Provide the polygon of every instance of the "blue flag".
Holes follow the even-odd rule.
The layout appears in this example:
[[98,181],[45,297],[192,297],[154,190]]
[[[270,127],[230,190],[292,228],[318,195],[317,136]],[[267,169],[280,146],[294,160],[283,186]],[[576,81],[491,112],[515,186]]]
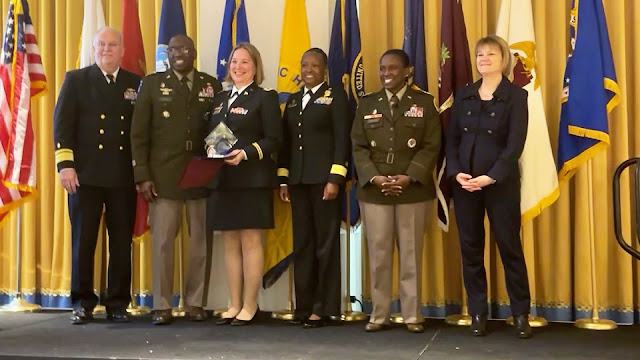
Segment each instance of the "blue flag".
[[608,130],[608,113],[619,103],[620,91],[617,83],[603,6],[601,0],[573,0],[570,23],[571,44],[572,48],[566,64],[560,122],[557,166],[559,170],[558,177],[561,183],[569,180],[583,163],[608,147],[610,141]]
[[[362,57],[359,24],[356,4],[356,0],[337,0],[332,27],[328,60],[330,87],[344,87],[350,102],[353,113],[357,105],[358,99],[364,95],[364,71]],[[343,220],[347,220],[347,213],[350,225],[355,225],[359,221],[360,213],[356,195],[356,181],[348,181],[347,191],[343,205]],[[347,177],[355,180],[356,176],[353,161],[350,161]]]
[[217,76],[218,80],[223,82],[227,74],[227,64],[228,58],[233,48],[239,43],[250,41],[249,36],[248,25],[246,15],[246,8],[244,4],[244,0],[226,0],[219,46],[218,53]]
[[426,91],[428,87],[426,68],[425,37],[424,28],[424,0],[405,0],[404,29],[403,51],[407,53],[409,57],[411,66],[413,67],[412,76],[409,83],[414,85],[421,89]]
[[184,15],[181,0],[163,0],[161,11],[158,36],[158,44],[156,50],[156,72],[163,72],[169,69],[168,54],[167,48],[170,40],[174,35],[186,34],[186,29]]

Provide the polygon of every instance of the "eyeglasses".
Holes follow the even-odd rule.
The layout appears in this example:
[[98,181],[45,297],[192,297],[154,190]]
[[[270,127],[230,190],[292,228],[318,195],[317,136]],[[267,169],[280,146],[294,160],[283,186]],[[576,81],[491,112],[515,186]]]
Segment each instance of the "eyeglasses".
[[172,47],[168,47],[168,52],[171,53],[191,53],[195,51],[195,49],[190,47],[180,46],[170,46]]

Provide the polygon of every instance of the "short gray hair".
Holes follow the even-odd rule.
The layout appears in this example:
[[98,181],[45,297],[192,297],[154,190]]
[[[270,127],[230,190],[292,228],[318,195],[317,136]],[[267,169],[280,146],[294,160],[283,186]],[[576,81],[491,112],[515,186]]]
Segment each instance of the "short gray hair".
[[97,41],[98,36],[104,32],[109,31],[114,33],[117,35],[119,42],[120,45],[122,45],[122,33],[118,30],[109,26],[104,26],[100,28],[94,33],[92,44],[95,46]]

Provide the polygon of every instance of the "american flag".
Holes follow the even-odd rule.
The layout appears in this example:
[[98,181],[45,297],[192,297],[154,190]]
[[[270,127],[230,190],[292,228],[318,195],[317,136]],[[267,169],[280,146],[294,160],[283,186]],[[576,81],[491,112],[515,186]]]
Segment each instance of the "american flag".
[[5,218],[9,211],[36,195],[36,166],[35,141],[30,108],[31,98],[46,91],[46,80],[32,22],[29,13],[28,1],[24,0],[10,0],[1,56],[0,75],[0,153],[0,221]]

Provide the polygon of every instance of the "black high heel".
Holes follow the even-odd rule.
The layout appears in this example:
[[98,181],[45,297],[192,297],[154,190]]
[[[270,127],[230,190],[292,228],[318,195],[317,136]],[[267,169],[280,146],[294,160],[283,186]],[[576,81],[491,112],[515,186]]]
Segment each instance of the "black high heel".
[[233,326],[244,326],[249,325],[253,323],[259,311],[259,307],[258,307],[252,318],[249,320],[242,320],[237,318],[237,317],[233,319],[230,323]]
[[221,318],[216,321],[216,325],[227,325],[232,323],[234,319],[235,318]]

